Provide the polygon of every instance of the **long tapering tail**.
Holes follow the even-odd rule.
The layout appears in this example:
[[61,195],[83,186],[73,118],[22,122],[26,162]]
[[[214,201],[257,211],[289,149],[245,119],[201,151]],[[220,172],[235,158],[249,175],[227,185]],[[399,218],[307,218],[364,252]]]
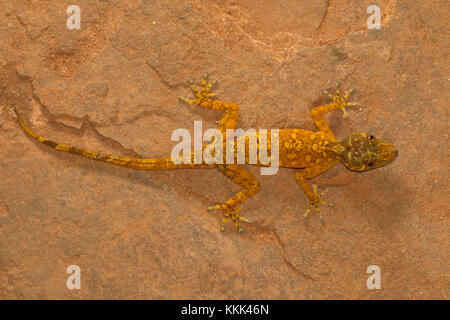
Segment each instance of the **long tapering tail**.
[[161,158],[148,158],[144,159],[140,158],[132,158],[101,153],[70,146],[65,144],[58,143],[38,135],[31,130],[25,123],[20,115],[14,107],[14,111],[20,124],[26,133],[33,138],[41,143],[51,147],[56,150],[72,153],[89,159],[103,162],[119,166],[142,170],[166,170],[188,168],[212,168],[216,165],[204,164],[194,164],[193,157],[194,159],[194,153],[191,154],[191,164],[177,164],[172,161],[171,157]]

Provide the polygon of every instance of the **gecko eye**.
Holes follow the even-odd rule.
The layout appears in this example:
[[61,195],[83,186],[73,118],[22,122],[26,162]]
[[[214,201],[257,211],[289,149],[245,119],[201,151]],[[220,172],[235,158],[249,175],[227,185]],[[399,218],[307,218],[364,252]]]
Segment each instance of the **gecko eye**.
[[374,163],[372,160],[368,160],[370,161],[366,161],[368,162],[366,163],[368,167],[373,167]]

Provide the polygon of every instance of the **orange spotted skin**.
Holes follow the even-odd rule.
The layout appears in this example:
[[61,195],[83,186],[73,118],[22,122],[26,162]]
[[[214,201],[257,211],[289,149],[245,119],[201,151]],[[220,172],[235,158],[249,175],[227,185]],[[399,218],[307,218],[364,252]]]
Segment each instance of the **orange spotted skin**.
[[[318,205],[327,203],[321,200],[321,194],[317,192],[317,187],[309,184],[308,180],[328,170],[337,163],[342,162],[349,170],[358,171],[364,171],[380,167],[394,160],[397,156],[397,151],[393,145],[363,133],[354,133],[342,140],[337,140],[332,131],[323,117],[325,113],[338,109],[342,109],[345,115],[345,107],[356,105],[347,101],[350,92],[341,93],[337,85],[335,95],[328,94],[333,101],[329,104],[315,107],[311,111],[311,116],[318,130],[314,132],[300,129],[279,129],[279,166],[298,169],[295,178],[309,201],[309,207],[303,217],[306,217],[312,208],[319,212],[321,219],[323,217]],[[243,228],[239,225],[240,221],[249,222],[237,213],[240,209],[239,205],[259,191],[259,181],[243,166],[238,164],[209,164],[204,161],[198,164],[193,163],[194,153],[190,153],[191,163],[175,164],[170,157],[142,159],[103,154],[54,142],[38,135],[29,129],[17,111],[15,110],[19,122],[27,134],[38,141],[60,151],[69,152],[90,159],[120,166],[141,170],[163,170],[197,168],[216,168],[236,183],[240,185],[243,189],[225,202],[208,208],[212,210],[221,210],[224,214],[221,225],[222,232],[227,221],[230,217],[238,231],[242,232]],[[235,129],[238,120],[239,108],[238,103],[219,101],[211,91],[213,83],[208,83],[206,73],[202,80],[202,87],[198,90],[191,80],[191,89],[194,94],[194,99],[179,97],[182,101],[209,109],[220,110],[224,112],[222,119],[218,122],[218,128],[225,138],[227,129]],[[250,165],[248,154],[249,140],[256,135],[257,146],[259,150],[259,133],[248,133],[246,137],[246,144],[245,163]],[[268,130],[268,138],[267,149],[272,150],[270,135],[272,131]],[[258,158],[256,165],[263,166]],[[227,147],[225,143],[222,146],[225,153]],[[236,163],[236,147],[234,145]]]
[[319,131],[313,132],[300,129],[280,129],[279,139],[280,151],[279,155],[281,167],[299,168],[314,167],[323,167],[326,171],[331,166],[339,162],[338,158],[334,154],[332,148],[335,144],[335,140],[333,136],[329,136],[327,133]]

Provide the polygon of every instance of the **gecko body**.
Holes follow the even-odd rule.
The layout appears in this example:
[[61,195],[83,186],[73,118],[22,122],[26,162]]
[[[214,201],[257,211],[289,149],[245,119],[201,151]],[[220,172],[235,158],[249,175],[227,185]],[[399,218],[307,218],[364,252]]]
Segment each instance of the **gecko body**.
[[[341,93],[339,87],[336,87],[336,95],[328,94],[332,100],[331,103],[313,108],[310,115],[319,131],[312,131],[300,129],[282,129],[278,131],[279,166],[298,169],[295,178],[309,201],[309,207],[304,214],[305,218],[313,208],[317,210],[323,219],[319,206],[327,203],[321,200],[321,195],[318,191],[316,186],[311,186],[308,180],[327,171],[340,162],[351,171],[365,171],[383,166],[397,158],[398,153],[395,147],[389,143],[375,138],[364,133],[353,133],[349,136],[341,140],[337,139],[323,117],[325,113],[341,108],[345,113],[345,107],[356,105],[347,101],[350,92]],[[242,190],[222,204],[218,204],[207,209],[223,211],[224,215],[220,226],[223,232],[227,219],[231,218],[237,230],[242,231],[239,221],[249,222],[238,214],[240,204],[258,192],[260,188],[258,180],[243,166],[239,164],[219,164],[202,162],[198,163],[193,162],[195,155],[192,151],[190,163],[174,163],[171,157],[161,158],[133,158],[104,154],[54,142],[35,133],[27,126],[17,111],[14,109],[20,124],[27,134],[38,141],[60,151],[69,152],[90,159],[125,167],[142,170],[163,170],[197,168],[217,168],[233,181],[241,186]],[[238,119],[239,107],[237,103],[218,100],[211,91],[213,84],[208,82],[206,73],[202,80],[202,85],[200,89],[196,88],[195,83],[191,81],[191,89],[194,94],[194,99],[179,97],[182,101],[209,109],[220,110],[224,112],[222,119],[218,122],[218,129],[225,138],[227,129],[235,129]],[[245,136],[247,152],[245,152],[245,164],[251,164],[248,157],[249,140],[256,138],[258,149],[260,144],[258,133],[251,133]],[[267,148],[269,152],[272,148],[271,140],[267,138]],[[237,142],[233,145],[235,161],[237,157]],[[224,155],[229,146],[222,144]],[[256,165],[261,166],[265,165],[258,159]],[[272,136],[268,130],[268,137]]]

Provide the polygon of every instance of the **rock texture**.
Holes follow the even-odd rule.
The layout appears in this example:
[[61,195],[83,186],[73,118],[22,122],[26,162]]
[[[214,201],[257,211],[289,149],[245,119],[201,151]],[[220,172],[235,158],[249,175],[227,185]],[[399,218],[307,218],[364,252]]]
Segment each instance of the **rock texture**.
[[[153,157],[169,155],[173,144],[170,140],[172,130],[179,128],[193,129],[193,120],[203,120],[204,127],[214,127],[221,113],[179,103],[176,96],[189,94],[186,78],[199,78],[205,70],[221,82],[216,91],[223,100],[240,102],[240,128],[315,128],[307,111],[323,98],[321,91],[341,79],[344,87],[354,87],[360,107],[350,110],[346,120],[339,111],[327,116],[338,137],[362,130],[391,142],[399,149],[399,158],[387,167],[361,174],[348,172],[341,164],[312,181],[329,191],[325,198],[336,206],[327,209],[324,223],[315,214],[304,221],[301,217],[309,204],[294,179],[294,170],[282,169],[276,176],[259,176],[259,168],[249,168],[261,182],[261,192],[244,204],[243,215],[252,221],[241,236],[229,225],[224,235],[219,232],[220,215],[207,212],[206,207],[227,199],[239,188],[216,170],[182,170],[167,172],[148,172],[110,166],[55,151],[28,138],[20,128],[10,107],[0,108],[0,298],[51,299],[105,298],[154,299],[320,299],[449,299],[448,119],[449,92],[448,27],[449,3],[445,1],[380,0],[382,29],[369,31],[366,27],[368,0],[236,1],[78,0],[81,11],[81,30],[67,30],[67,1],[4,0],[0,4],[0,105],[15,106],[35,131],[54,140],[94,150],[130,156]],[[67,267],[71,265],[81,266],[81,290],[66,289]],[[374,264],[381,268],[381,290],[367,290],[367,266]]]

